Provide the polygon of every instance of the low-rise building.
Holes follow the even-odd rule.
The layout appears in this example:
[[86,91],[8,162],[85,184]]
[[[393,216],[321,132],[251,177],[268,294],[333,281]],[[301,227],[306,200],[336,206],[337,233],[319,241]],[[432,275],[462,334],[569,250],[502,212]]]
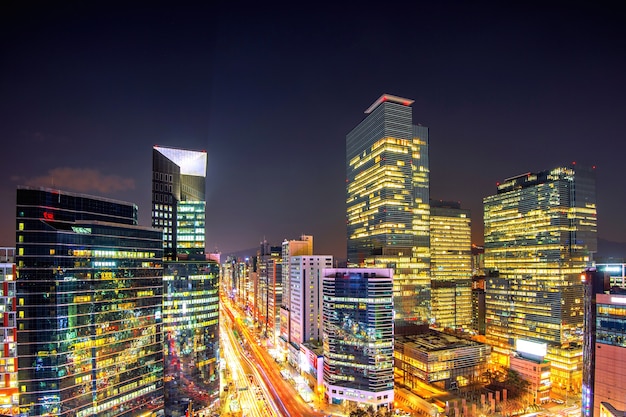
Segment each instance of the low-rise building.
[[526,358],[517,354],[513,354],[510,359],[510,369],[515,371],[519,374],[520,378],[528,382],[529,384],[527,389],[528,393],[532,398],[532,403],[537,404],[545,403],[550,401],[551,384],[550,381],[550,362],[545,359],[541,360]]
[[430,329],[421,334],[405,336],[396,336],[394,355],[394,365],[396,369],[396,375],[400,375],[402,384],[411,388],[422,382],[435,385],[445,389],[450,389],[464,386],[480,379],[482,374],[486,371],[491,352],[491,346],[478,342],[459,338],[453,335]]

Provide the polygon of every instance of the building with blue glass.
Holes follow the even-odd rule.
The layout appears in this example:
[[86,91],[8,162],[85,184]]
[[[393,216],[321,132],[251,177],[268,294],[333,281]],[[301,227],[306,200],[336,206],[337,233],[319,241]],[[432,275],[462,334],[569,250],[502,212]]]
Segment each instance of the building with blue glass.
[[38,416],[122,416],[155,415],[163,410],[162,258],[163,248],[161,232],[137,225],[137,206],[130,203],[45,188],[19,187],[17,191],[16,224],[16,298],[19,402],[21,415]]
[[393,270],[389,268],[385,269],[355,268],[329,268],[323,270],[322,287],[322,326],[324,397],[329,403],[341,404],[346,402],[372,406],[376,409],[382,407],[392,408],[394,401],[394,331],[393,308]]

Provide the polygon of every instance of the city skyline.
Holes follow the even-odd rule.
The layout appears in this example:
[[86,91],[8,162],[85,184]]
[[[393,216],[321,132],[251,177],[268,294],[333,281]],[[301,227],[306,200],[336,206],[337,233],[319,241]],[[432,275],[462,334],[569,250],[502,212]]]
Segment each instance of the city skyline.
[[6,56],[0,105],[5,121],[0,129],[5,149],[1,171],[0,246],[15,246],[15,198],[17,185],[50,187],[137,203],[140,225],[150,225],[150,148],[155,145],[208,151],[206,249],[227,253],[255,247],[264,239],[273,244],[305,234],[315,236],[317,253],[346,258],[345,211],[345,135],[361,121],[372,99],[386,93],[413,99],[414,121],[430,128],[431,198],[458,201],[472,212],[473,242],[482,243],[482,199],[496,191],[496,182],[530,171],[535,172],[576,161],[597,166],[599,238],[626,243],[626,223],[619,212],[626,199],[620,191],[623,176],[618,169],[624,149],[625,124],[626,60],[620,48],[626,38],[623,10],[612,3],[582,4],[552,3],[549,7],[538,3],[417,4],[402,10],[383,9],[370,12],[357,8],[283,9],[265,13],[251,7],[236,11],[227,5],[195,7],[89,5],[69,3],[31,7],[15,4],[4,7],[1,47]]

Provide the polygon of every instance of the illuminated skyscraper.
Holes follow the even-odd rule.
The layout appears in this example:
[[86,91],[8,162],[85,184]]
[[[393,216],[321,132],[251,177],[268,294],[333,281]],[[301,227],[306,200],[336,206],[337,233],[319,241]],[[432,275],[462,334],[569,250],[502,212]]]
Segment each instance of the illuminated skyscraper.
[[348,264],[378,268],[394,268],[394,296],[396,325],[406,323],[424,322],[429,319],[430,285],[430,269],[428,128],[413,124],[411,100],[385,94],[373,103],[365,112],[368,116],[346,136],[346,165],[347,243]]
[[17,191],[16,246],[17,282],[17,338],[20,405],[23,415],[80,417],[95,416],[128,416],[149,415],[163,410],[163,345],[161,316],[162,292],[162,247],[161,232],[137,225],[137,206],[130,203],[49,189],[20,187]]
[[[165,415],[182,415],[188,406],[184,398],[193,398],[193,408],[198,409],[215,404],[219,395],[219,374],[216,369],[219,356],[219,336],[218,332],[219,302],[218,291],[220,266],[205,255],[205,183],[207,160],[207,152],[155,146],[153,150],[152,217],[152,227],[162,229],[165,257],[163,279],[164,284],[163,313],[164,320],[166,377],[165,394]],[[207,392],[207,396],[198,397],[189,382]]]
[[345,268],[323,270],[323,318],[322,323],[324,366],[324,385],[325,397],[329,403],[340,404],[346,401],[370,405],[376,409],[384,406],[391,408],[394,402],[394,367],[393,269]]
[[166,260],[176,260],[187,254],[204,254],[205,248],[205,183],[207,160],[207,155],[205,151],[197,151],[157,146],[153,146],[152,218],[152,225],[163,230],[163,241]]
[[469,210],[461,208],[458,202],[431,201],[430,225],[431,259],[431,294],[432,316],[437,327],[444,328],[457,328],[470,329],[472,317],[471,279],[472,275],[471,230],[471,222]]
[[19,416],[18,371],[17,341],[16,306],[15,257],[15,248],[0,248],[0,281],[1,287],[0,292],[1,320],[0,325],[0,415],[7,416]]
[[276,345],[280,327],[280,307],[283,303],[282,296],[283,292],[282,279],[282,246],[271,246],[265,240],[261,245],[257,258],[258,277],[255,295],[255,307],[253,310],[253,316],[265,335],[271,340],[272,345]]
[[592,263],[592,257],[597,249],[595,175],[593,170],[574,165],[536,173],[528,173],[508,179],[498,185],[497,194],[484,198],[485,244],[485,268],[498,270],[499,277],[486,277],[486,337],[496,353],[507,355],[518,338],[548,343],[547,359],[552,363],[552,386],[578,390],[581,383],[583,313],[582,308],[582,285],[579,278],[580,272]]

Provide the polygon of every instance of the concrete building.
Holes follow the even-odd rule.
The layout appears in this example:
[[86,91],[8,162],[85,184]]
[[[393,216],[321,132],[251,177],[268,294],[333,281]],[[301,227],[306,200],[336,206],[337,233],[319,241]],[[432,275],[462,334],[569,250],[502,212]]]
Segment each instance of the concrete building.
[[384,93],[365,111],[366,116],[346,137],[346,206],[348,266],[394,269],[394,297],[396,332],[402,332],[406,325],[429,321],[430,316],[430,276],[429,173],[428,150],[429,132],[427,127],[414,124],[411,105],[414,101]]
[[313,236],[307,235],[302,235],[300,240],[289,240],[285,239],[282,243],[282,285],[283,289],[282,302],[280,309],[280,328],[278,342],[278,349],[281,356],[286,358],[290,349],[291,339],[291,289],[289,271],[290,273],[290,259],[292,256],[309,255],[313,255]]
[[622,384],[624,375],[626,375],[626,287],[613,287],[614,281],[605,267],[602,271],[591,268],[580,274],[585,290],[585,323],[584,350],[585,356],[582,395],[582,417],[596,417],[611,412],[615,415],[623,416],[626,409],[626,387]]
[[516,351],[511,355],[510,362],[510,369],[516,371],[520,378],[528,382],[527,392],[530,404],[541,404],[549,402],[551,398],[551,365],[549,361],[545,359],[547,351],[547,344],[518,339],[516,343]]
[[333,257],[329,255],[311,255],[309,256],[291,256],[289,261],[290,305],[291,318],[288,361],[297,368],[299,367],[300,347],[303,343],[320,342],[322,334],[321,316],[322,312],[322,270],[333,267]]

